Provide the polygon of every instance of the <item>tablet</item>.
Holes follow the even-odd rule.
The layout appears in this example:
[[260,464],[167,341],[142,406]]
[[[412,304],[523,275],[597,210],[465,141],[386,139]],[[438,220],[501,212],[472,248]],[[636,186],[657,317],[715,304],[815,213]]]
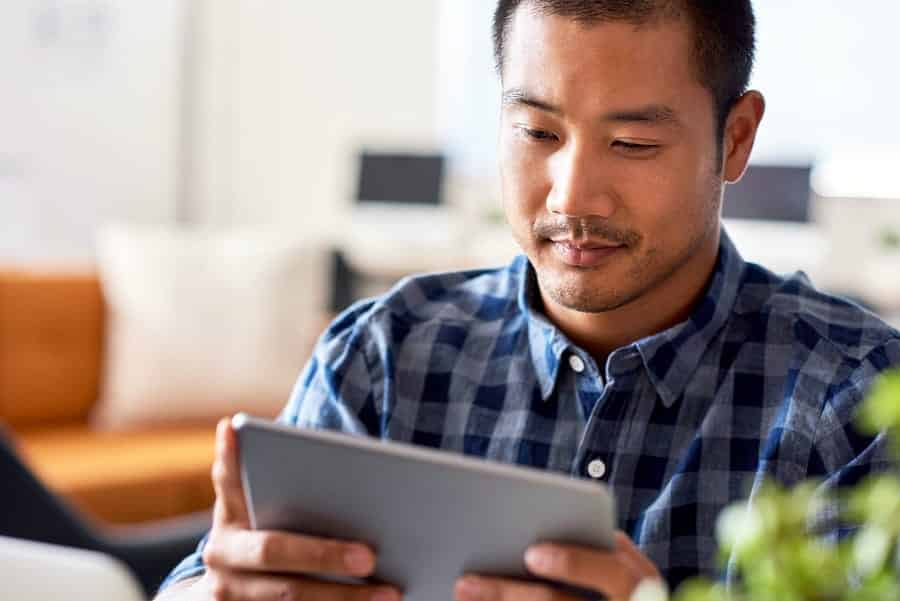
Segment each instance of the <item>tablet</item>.
[[604,484],[525,467],[514,466],[411,445],[328,431],[305,430],[239,415],[232,418],[238,440],[243,486],[254,529],[291,531],[312,536],[369,543],[379,554],[373,582],[391,583],[403,591],[405,601],[451,601],[456,579],[466,573],[530,579],[524,563],[524,551],[533,543],[549,541],[609,549],[614,548],[614,500]]

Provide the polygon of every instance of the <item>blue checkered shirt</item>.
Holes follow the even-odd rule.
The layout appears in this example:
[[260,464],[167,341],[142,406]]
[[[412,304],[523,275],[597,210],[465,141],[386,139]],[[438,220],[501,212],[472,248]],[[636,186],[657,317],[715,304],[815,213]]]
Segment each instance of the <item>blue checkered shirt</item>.
[[[599,459],[607,468],[601,479],[611,487],[617,501],[618,526],[629,534],[673,586],[692,575],[720,576],[713,530],[718,513],[730,502],[756,494],[764,477],[789,485],[807,477],[821,478],[823,488],[846,487],[872,471],[889,469],[885,438],[860,436],[850,423],[875,374],[900,363],[900,334],[860,307],[816,291],[802,273],[784,279],[743,260],[724,231],[718,259],[707,291],[684,323],[614,351],[603,366],[572,342],[541,313],[535,273],[523,255],[504,268],[421,276],[404,280],[386,295],[356,304],[338,317],[321,339],[280,419],[295,426],[330,429],[411,443],[588,478],[588,465]],[[177,566],[167,583],[203,572],[200,550]],[[840,536],[840,525],[832,519],[830,534]]]

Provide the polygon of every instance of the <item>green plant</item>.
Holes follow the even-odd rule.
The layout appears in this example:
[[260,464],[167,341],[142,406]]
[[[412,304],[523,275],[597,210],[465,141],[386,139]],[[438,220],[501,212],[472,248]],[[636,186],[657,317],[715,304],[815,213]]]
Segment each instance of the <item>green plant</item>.
[[[789,490],[767,483],[752,505],[742,502],[726,508],[718,518],[717,536],[722,560],[730,559],[738,577],[730,591],[724,584],[698,579],[685,583],[674,596],[674,601],[900,601],[900,474],[890,473],[870,477],[849,491],[835,498],[817,494],[817,483],[809,480]],[[900,460],[900,370],[885,373],[875,384],[859,413],[857,429],[870,435],[885,431],[892,442],[893,450]],[[852,534],[835,543],[823,540],[810,530],[811,519],[831,507],[838,507],[841,519],[856,526]]]
[[885,228],[881,234],[881,244],[884,250],[889,251],[896,251],[900,250],[900,230],[892,228]]

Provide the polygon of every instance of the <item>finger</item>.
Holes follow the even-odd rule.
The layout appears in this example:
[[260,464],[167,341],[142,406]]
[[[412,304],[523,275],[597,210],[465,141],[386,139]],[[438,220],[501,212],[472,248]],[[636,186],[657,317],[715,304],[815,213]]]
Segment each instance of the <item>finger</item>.
[[291,574],[307,574],[366,577],[374,571],[376,559],[374,552],[363,544],[322,539],[278,531],[257,531],[228,528],[216,532],[210,539],[204,550],[204,562],[212,568]]
[[627,599],[642,580],[656,575],[647,573],[643,565],[636,562],[623,550],[603,551],[581,547],[553,544],[540,544],[529,549],[525,558],[527,567],[538,576],[557,581],[600,592],[612,599]]
[[649,575],[661,580],[662,577],[657,567],[639,548],[626,533],[617,530],[616,537],[617,549],[625,553],[639,568],[642,573]]
[[248,529],[250,525],[249,513],[246,504],[241,479],[236,436],[234,432],[229,418],[223,418],[218,422],[216,436],[215,460],[212,469],[212,479],[216,494],[216,502],[214,510],[214,523],[222,525],[232,525]]
[[258,601],[283,601],[315,599],[319,601],[401,601],[401,593],[396,588],[384,585],[346,585],[303,578],[268,575],[230,574],[225,573],[208,574],[206,587],[210,597],[216,601],[223,601],[252,599]]
[[455,587],[455,600],[460,601],[583,601],[578,597],[553,589],[547,585],[530,583],[509,579],[484,577],[472,575],[467,575],[457,580]]

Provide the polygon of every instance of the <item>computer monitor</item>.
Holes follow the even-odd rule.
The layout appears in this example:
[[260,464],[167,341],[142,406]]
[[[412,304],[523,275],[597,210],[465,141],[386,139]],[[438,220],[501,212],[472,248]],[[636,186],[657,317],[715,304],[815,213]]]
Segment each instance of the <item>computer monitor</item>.
[[362,151],[360,158],[360,167],[356,197],[356,202],[362,204],[374,204],[420,206],[434,206],[443,204],[442,190],[445,164],[445,158],[439,154],[391,153],[370,151]]
[[724,218],[795,222],[806,222],[810,220],[810,203],[811,191],[810,184],[811,166],[765,165],[750,165],[739,183],[726,186],[723,214]]

